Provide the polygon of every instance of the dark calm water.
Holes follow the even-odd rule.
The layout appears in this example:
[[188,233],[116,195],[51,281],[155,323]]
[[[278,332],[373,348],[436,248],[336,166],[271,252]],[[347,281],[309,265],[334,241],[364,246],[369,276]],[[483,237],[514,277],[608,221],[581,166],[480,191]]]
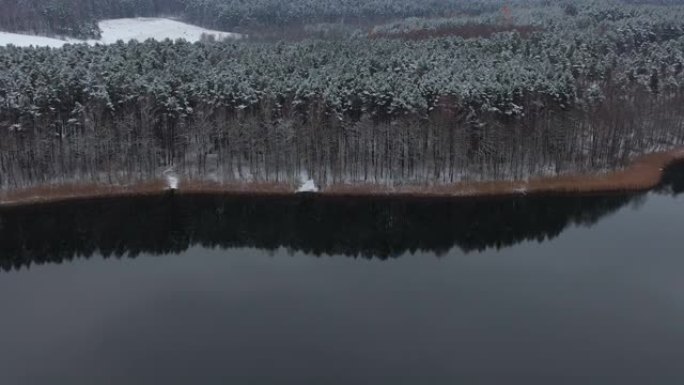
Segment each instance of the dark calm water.
[[681,170],[673,169],[661,190],[650,194],[444,201],[293,199],[242,199],[223,197],[167,197],[83,202],[0,211],[0,384],[583,384],[680,384],[684,382],[684,200]]

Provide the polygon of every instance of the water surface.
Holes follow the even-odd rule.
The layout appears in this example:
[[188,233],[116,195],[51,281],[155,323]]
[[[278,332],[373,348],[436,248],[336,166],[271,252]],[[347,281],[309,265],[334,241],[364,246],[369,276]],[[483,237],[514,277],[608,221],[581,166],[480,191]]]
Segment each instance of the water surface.
[[553,384],[672,384],[684,382],[684,248],[681,243],[684,213],[681,178],[674,176],[661,192],[649,194],[447,201],[280,199],[250,199],[212,196],[168,197],[80,202],[0,210],[0,306],[0,371],[3,384]]

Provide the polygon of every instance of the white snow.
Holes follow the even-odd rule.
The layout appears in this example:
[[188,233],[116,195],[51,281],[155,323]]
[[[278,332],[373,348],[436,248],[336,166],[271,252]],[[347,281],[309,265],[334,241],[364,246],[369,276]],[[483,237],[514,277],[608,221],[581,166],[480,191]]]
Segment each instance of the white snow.
[[319,190],[312,178],[305,181],[304,181],[296,191],[298,193],[302,193],[309,192],[313,193],[314,192],[318,192]]
[[64,45],[66,41],[57,39],[39,36],[4,32],[0,32],[0,46],[3,46],[11,44],[20,47],[37,46],[51,47],[58,48]]
[[169,190],[177,190],[179,185],[179,179],[177,175],[174,171],[173,168],[167,168],[163,173],[164,177],[166,181],[168,191]]
[[513,190],[515,193],[523,195],[527,195],[528,190],[526,186],[517,186],[519,187],[515,187]]
[[116,42],[122,40],[127,42],[131,40],[144,41],[148,39],[162,40],[169,39],[173,40],[182,39],[191,42],[195,42],[200,40],[202,34],[213,35],[218,40],[222,40],[228,38],[239,38],[241,35],[234,33],[211,30],[169,19],[159,18],[129,18],[125,19],[118,19],[104,20],[98,23],[100,29],[102,33],[100,40],[88,40],[89,43],[111,44]]
[[148,39],[161,40],[169,39],[174,40],[183,39],[189,42],[199,41],[202,35],[213,35],[217,40],[242,38],[241,34],[204,29],[200,27],[165,18],[126,18],[124,19],[113,19],[100,21],[98,24],[101,31],[101,38],[97,40],[59,39],[34,35],[0,32],[0,45],[31,46],[60,47],[66,44],[88,43],[92,45],[99,44],[113,44],[120,40],[127,42],[131,40],[144,41]]
[[166,177],[167,185],[168,189],[173,190],[178,190],[179,180],[176,176],[169,175],[167,176]]

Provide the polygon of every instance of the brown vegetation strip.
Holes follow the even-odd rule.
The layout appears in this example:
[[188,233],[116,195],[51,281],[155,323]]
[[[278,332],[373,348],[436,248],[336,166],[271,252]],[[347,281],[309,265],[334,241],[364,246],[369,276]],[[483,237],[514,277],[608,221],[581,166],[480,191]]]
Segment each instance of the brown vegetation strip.
[[[415,186],[389,187],[371,184],[361,185],[333,185],[327,187],[317,195],[347,197],[382,196],[431,197],[469,197],[556,193],[604,193],[648,190],[659,185],[665,168],[677,161],[684,160],[684,148],[679,148],[674,150],[649,154],[639,157],[626,168],[618,171],[590,175],[584,174],[536,178],[525,181],[507,181],[463,182],[454,184],[434,186]],[[44,186],[0,192],[0,206],[14,206],[94,198],[104,198],[161,195],[169,193],[165,182],[160,180],[124,186],[84,184],[69,184]],[[247,183],[223,184],[200,181],[182,181],[176,194],[222,194],[268,196],[286,196],[295,195],[295,186],[283,183]]]
[[468,197],[555,193],[602,193],[636,191],[642,191],[652,189],[660,183],[664,169],[677,161],[684,160],[684,148],[679,148],[674,150],[654,153],[639,157],[624,169],[600,174],[571,174],[559,176],[534,178],[526,181],[500,181],[464,182],[453,184],[424,187],[416,186],[397,187],[391,190],[385,187],[371,186],[352,186],[348,185],[332,186],[327,189],[326,193],[338,195],[400,195],[422,197]]

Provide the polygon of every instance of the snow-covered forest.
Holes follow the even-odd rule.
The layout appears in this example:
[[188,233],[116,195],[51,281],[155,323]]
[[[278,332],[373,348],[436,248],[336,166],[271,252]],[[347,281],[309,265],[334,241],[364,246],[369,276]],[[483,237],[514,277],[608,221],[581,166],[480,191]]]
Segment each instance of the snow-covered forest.
[[170,15],[212,29],[258,33],[269,25],[276,30],[297,25],[301,33],[276,41],[258,38],[224,41],[134,41],[105,45],[68,44],[61,48],[0,47],[0,188],[78,181],[124,183],[158,178],[170,169],[182,179],[240,182],[297,183],[304,175],[323,187],[339,183],[407,184],[428,185],[468,180],[515,179],[571,172],[598,171],[620,167],[635,155],[684,143],[684,7],[677,2],[591,1],[492,0],[394,1],[311,0],[281,1],[186,0],[170,1],[64,0],[55,2],[0,0],[0,30],[69,36],[99,36],[97,21],[103,18]]
[[495,10],[501,6],[500,1],[494,0],[424,0],[420,1],[406,0],[254,0],[250,1],[236,0],[0,0],[0,29],[16,31],[33,31],[78,37],[98,37],[97,21],[103,19],[171,15],[202,26],[230,30],[237,28],[273,27],[314,22],[340,22],[353,23],[421,16],[441,16],[457,13],[477,14]]

